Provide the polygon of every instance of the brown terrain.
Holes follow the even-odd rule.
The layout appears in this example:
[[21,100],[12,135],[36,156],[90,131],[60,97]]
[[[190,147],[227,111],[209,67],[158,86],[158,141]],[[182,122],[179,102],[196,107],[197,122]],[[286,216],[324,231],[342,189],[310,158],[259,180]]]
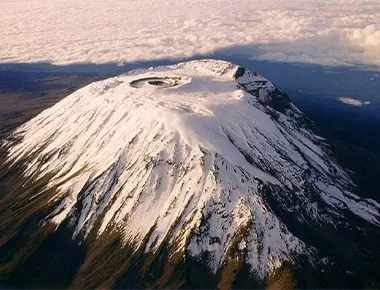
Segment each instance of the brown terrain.
[[22,78],[25,74],[20,74],[20,87],[16,88],[7,86],[8,84],[3,72],[0,76],[0,135],[10,131],[38,114],[42,111],[52,106],[56,103],[76,90],[90,83],[105,78],[100,76],[88,75],[74,75],[62,74],[33,77],[33,73],[27,76],[33,78],[24,80]]

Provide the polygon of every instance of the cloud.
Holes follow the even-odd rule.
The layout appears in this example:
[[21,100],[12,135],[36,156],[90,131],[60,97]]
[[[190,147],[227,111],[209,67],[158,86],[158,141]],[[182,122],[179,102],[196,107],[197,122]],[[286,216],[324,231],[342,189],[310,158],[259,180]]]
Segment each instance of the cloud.
[[328,65],[380,65],[380,2],[376,0],[285,0],[280,2],[276,0],[196,0],[169,1],[165,0],[53,0],[0,0],[0,63],[9,62],[36,62],[47,61],[55,64],[125,62],[189,57],[238,46],[247,48],[243,53],[252,58],[296,62],[314,63]]
[[338,99],[341,102],[345,104],[351,105],[357,107],[361,107],[365,105],[369,105],[371,103],[368,101],[363,101],[347,97],[342,97]]
[[355,29],[350,36],[351,40],[355,42],[358,42],[359,44],[360,45],[368,47],[379,47],[380,43],[380,31],[379,29],[378,31],[374,25],[370,25],[362,29]]

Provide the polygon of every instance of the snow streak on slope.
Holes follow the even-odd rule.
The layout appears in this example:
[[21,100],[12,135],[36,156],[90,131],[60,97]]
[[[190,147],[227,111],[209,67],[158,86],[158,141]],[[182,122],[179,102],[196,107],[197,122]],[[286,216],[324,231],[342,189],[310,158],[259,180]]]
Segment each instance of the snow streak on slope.
[[99,236],[108,228],[116,228],[123,232],[125,241],[141,242],[147,236],[146,251],[154,251],[163,243],[175,241],[179,250],[188,249],[193,256],[211,253],[210,266],[215,271],[223,264],[232,245],[236,244],[256,273],[262,277],[286,260],[291,260],[294,254],[309,252],[304,242],[292,234],[267,203],[263,192],[270,187],[273,196],[281,206],[294,213],[301,222],[311,219],[317,222],[333,223],[338,219],[343,220],[345,212],[349,211],[376,225],[380,225],[380,206],[374,201],[361,199],[346,190],[352,185],[346,173],[335,163],[312,133],[302,124],[304,117],[272,83],[255,73],[222,61],[204,60],[138,71],[92,84],[79,90],[19,128],[14,134],[23,140],[9,149],[9,163],[29,159],[25,176],[42,177],[49,173],[54,174],[48,186],[59,186],[62,202],[45,220],[59,224],[68,218],[74,229],[74,236],[86,237],[100,218]]

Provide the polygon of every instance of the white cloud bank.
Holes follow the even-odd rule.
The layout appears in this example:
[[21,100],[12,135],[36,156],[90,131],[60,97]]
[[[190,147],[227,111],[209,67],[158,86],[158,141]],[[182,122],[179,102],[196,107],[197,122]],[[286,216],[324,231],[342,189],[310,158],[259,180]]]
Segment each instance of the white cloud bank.
[[359,107],[361,107],[365,105],[369,105],[371,103],[368,101],[363,101],[347,97],[342,97],[338,99],[341,102],[345,104],[354,106]]
[[329,65],[350,65],[355,64],[380,65],[380,0],[235,0],[63,0],[0,0],[0,63],[11,62],[39,62],[44,61],[60,64],[82,63],[131,62],[138,60],[146,60],[189,57],[228,48],[234,54],[233,46],[241,46],[238,51],[249,57],[260,59],[314,63]]

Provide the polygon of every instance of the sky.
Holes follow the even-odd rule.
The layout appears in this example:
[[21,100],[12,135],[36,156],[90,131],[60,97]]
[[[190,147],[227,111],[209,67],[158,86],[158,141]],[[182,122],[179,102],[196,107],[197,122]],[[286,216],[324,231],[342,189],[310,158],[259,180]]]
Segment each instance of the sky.
[[78,63],[130,63],[139,61],[187,58],[222,51],[228,54],[239,54],[251,59],[307,63],[335,66],[345,65],[380,66],[380,0],[286,0],[282,1],[238,0],[100,0],[0,0],[0,63],[22,63],[47,62],[59,65]]

